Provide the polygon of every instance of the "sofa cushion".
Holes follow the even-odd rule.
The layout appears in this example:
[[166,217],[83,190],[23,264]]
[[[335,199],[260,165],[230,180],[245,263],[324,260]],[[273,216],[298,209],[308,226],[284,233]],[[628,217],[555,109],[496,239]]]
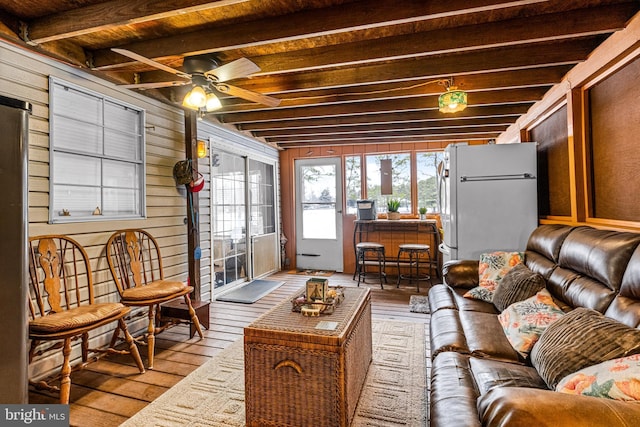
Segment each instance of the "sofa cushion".
[[[558,393],[554,391],[520,387],[496,387],[478,399],[478,410],[482,425],[496,427],[569,427],[584,426],[595,427],[624,426],[628,427],[637,426],[640,419],[640,404],[627,402],[622,402],[583,396],[574,396]],[[446,426],[460,425],[464,424],[449,424],[445,422],[437,425]]]
[[433,359],[431,373],[430,416],[432,426],[454,426],[481,427],[476,406],[476,401],[479,395],[477,391],[469,363],[469,357],[458,353],[450,352],[443,352]]
[[621,400],[636,401],[640,400],[640,354],[609,360],[593,366],[588,367],[568,375],[562,379],[556,388],[556,391],[571,394],[577,394]]
[[565,238],[574,228],[566,225],[552,224],[544,224],[535,229],[531,234],[528,240],[525,255],[525,263],[531,270],[540,274],[547,280],[556,267],[561,246]]
[[442,275],[445,283],[452,287],[470,289],[479,285],[479,279],[478,268],[479,264],[478,260],[453,260],[444,263],[442,269]]
[[515,350],[519,352],[523,357],[527,357],[532,348],[546,328],[552,323],[565,314],[554,302],[547,289],[543,289],[532,297],[520,302],[513,304],[498,316],[499,321],[507,338]]
[[640,242],[640,234],[596,229],[588,227],[578,227],[569,234],[564,241],[560,250],[558,261],[559,266],[573,271],[581,275],[586,276],[612,290],[619,290],[625,270],[632,254]]
[[[544,224],[536,228],[529,237],[526,248],[527,252],[533,252],[539,254],[544,258],[553,263],[557,262],[561,246],[567,236],[574,228],[570,226],[558,224]],[[529,261],[527,258],[527,264]]]
[[609,305],[617,293],[598,281],[588,276],[581,275],[570,269],[557,267],[553,272],[547,281],[546,288],[550,291],[551,295],[563,302],[570,309],[577,307],[586,307],[604,313]]
[[483,301],[492,302],[493,293],[498,286],[505,275],[515,265],[523,262],[524,256],[523,252],[515,252],[495,251],[497,252],[485,253],[480,255],[478,271],[479,275],[479,285],[465,294],[465,297],[483,300]]
[[562,378],[571,373],[589,366],[608,360],[633,354],[640,352],[640,330],[629,327],[612,319],[606,317],[594,310],[580,307],[565,315],[550,325],[543,333],[531,351],[531,360],[532,364],[550,388],[554,389]]
[[432,286],[429,290],[428,295],[428,299],[429,303],[430,313],[434,313],[440,309],[458,309],[453,296],[451,289],[447,285],[441,284],[437,284]]
[[614,299],[607,309],[604,315],[615,319],[629,326],[636,327],[640,327],[640,245],[634,252],[629,262],[625,271],[619,293]]
[[537,372],[533,367],[489,359],[482,359],[472,357],[469,361],[474,378],[480,394],[484,394],[496,387],[522,387],[547,389],[547,385]]
[[504,334],[495,314],[470,311],[459,311],[460,321],[464,334],[468,348],[471,354],[477,357],[488,358],[516,363],[523,363],[523,359],[514,349],[509,342]]
[[431,354],[433,358],[442,352],[449,351],[454,351],[460,353],[469,353],[467,342],[464,333],[459,317],[459,312],[454,309],[449,309],[443,308],[431,314],[430,325],[430,336]]
[[538,273],[534,273],[525,264],[518,264],[506,273],[500,284],[494,292],[492,301],[496,308],[501,312],[514,303],[524,300],[533,296],[539,291],[545,287],[545,279]]

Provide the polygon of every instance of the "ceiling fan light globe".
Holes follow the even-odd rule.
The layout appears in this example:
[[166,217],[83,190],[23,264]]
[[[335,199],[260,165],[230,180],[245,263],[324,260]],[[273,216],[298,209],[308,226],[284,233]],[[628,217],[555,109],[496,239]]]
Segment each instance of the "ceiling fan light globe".
[[183,106],[194,109],[205,107],[207,99],[207,96],[204,89],[199,86],[194,86],[190,92],[186,96],[183,101]]
[[206,103],[205,107],[207,112],[213,111],[221,108],[222,106],[221,102],[218,97],[214,94],[213,93],[209,93],[206,97]]
[[200,108],[190,103],[189,94],[191,93],[189,93],[183,98],[182,105],[183,107],[188,108],[193,110],[197,110]]

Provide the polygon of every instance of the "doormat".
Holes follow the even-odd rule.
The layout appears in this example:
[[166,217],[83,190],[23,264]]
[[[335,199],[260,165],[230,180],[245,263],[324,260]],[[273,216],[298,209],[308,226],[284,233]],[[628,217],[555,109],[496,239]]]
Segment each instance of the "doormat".
[[228,292],[216,297],[217,302],[218,301],[251,304],[268,294],[285,283],[284,281],[276,281],[257,279],[259,280],[254,280],[243,285]]
[[430,312],[428,297],[419,295],[411,295],[409,303],[410,308],[410,312],[420,313],[424,313],[429,314]]
[[335,271],[329,270],[322,270],[304,269],[300,269],[298,270],[292,270],[288,271],[288,274],[304,275],[309,276],[330,277],[329,276],[333,275]]
[[[373,358],[360,396],[352,426],[403,427],[428,427],[427,404],[426,348],[430,345],[425,341],[424,324],[393,321],[372,321]],[[170,427],[189,426],[223,426],[244,427],[246,423],[245,410],[244,346],[241,338],[213,357],[125,422],[119,427],[137,427],[160,426]],[[314,425],[313,420],[307,425]]]

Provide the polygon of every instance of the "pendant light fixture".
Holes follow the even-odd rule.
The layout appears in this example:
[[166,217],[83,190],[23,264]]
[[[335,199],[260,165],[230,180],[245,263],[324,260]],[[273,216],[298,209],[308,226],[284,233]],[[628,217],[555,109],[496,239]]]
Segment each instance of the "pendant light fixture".
[[438,100],[439,106],[439,111],[445,113],[453,113],[463,111],[467,106],[467,92],[460,90],[453,84],[453,78],[442,82],[446,89],[446,92],[440,95]]

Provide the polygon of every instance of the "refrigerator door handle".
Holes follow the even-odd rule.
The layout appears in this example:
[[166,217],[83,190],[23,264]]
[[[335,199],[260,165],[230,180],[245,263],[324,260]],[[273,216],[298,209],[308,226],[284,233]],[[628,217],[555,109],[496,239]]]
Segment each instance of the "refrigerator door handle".
[[460,182],[484,181],[499,180],[504,180],[527,179],[536,179],[535,175],[528,173],[524,173],[520,174],[516,174],[494,175],[467,176],[460,176]]
[[450,254],[450,252],[449,248],[445,243],[441,243],[438,247],[439,252],[445,254]]

